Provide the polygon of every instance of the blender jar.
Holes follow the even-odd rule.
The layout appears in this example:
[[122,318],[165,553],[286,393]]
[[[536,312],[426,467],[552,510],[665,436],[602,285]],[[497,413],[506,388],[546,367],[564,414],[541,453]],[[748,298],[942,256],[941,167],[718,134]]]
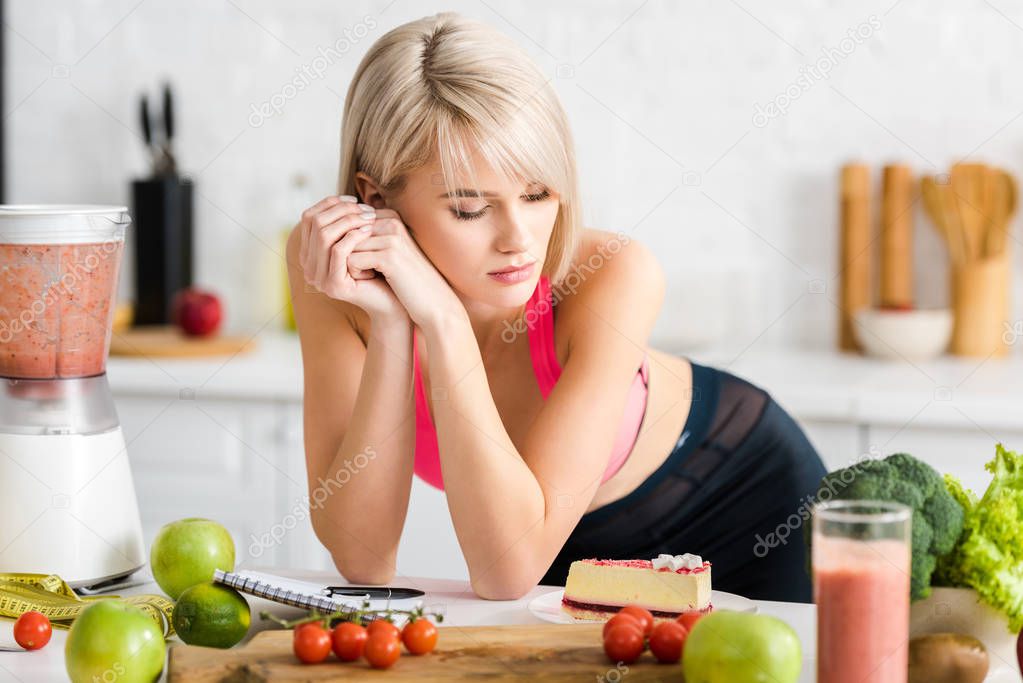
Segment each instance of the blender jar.
[[130,220],[126,207],[79,205],[0,205],[0,377],[15,379],[52,379],[89,377],[104,374],[109,349],[113,312],[126,228]]

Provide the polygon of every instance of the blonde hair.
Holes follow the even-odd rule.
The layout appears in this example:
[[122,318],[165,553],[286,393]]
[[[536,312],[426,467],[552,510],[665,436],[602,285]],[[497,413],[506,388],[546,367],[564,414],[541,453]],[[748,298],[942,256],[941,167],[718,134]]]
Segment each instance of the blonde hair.
[[449,192],[456,188],[456,172],[465,171],[478,189],[470,159],[473,146],[495,171],[509,179],[542,183],[560,195],[559,208],[548,247],[543,272],[556,285],[567,273],[582,229],[573,141],[567,117],[552,87],[527,54],[508,37],[489,26],[448,11],[397,26],[379,38],[361,60],[346,94],[341,132],[341,157],[338,189],[340,194],[355,194],[355,172],[366,172],[384,191],[401,192],[407,173],[428,164],[435,153],[439,156],[444,185]]

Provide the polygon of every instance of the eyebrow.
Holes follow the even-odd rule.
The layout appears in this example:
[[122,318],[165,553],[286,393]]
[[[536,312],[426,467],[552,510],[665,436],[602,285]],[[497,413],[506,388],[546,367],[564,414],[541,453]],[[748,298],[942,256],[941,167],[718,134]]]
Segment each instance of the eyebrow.
[[457,196],[460,197],[494,197],[499,196],[495,193],[486,191],[481,192],[471,189],[461,188],[451,192],[439,194],[437,198],[444,198]]
[[[457,196],[460,197],[495,197],[499,196],[497,193],[486,191],[481,192],[474,189],[464,188],[460,188],[453,191],[438,195],[438,198],[445,198]],[[543,185],[539,182],[535,182],[527,185],[527,188],[535,185]]]

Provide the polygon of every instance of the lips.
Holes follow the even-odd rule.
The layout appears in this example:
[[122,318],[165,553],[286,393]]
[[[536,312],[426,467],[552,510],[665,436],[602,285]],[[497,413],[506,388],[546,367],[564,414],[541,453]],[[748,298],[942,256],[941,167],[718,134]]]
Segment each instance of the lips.
[[529,267],[535,263],[535,261],[516,266],[511,266],[501,269],[502,270],[491,271],[491,274],[497,274],[508,273],[518,271]]

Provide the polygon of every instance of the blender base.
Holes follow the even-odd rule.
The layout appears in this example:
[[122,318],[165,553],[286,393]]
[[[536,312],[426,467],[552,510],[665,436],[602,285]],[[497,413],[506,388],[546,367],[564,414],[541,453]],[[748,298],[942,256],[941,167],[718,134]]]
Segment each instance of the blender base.
[[0,482],[4,483],[5,495],[0,498],[0,572],[57,574],[71,586],[90,585],[134,572],[145,564],[145,552],[137,501],[123,433],[119,427],[96,434],[0,434],[0,452],[8,456],[0,458]]

